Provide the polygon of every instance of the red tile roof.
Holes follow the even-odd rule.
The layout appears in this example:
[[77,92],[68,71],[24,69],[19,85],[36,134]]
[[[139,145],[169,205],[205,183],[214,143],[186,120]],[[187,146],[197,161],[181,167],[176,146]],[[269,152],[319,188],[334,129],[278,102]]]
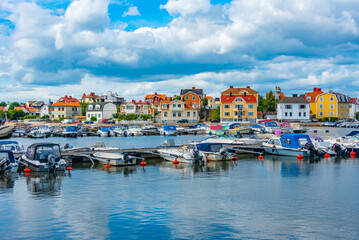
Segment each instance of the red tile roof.
[[230,96],[226,95],[228,96],[222,96],[221,98],[221,102],[224,103],[232,103],[235,99],[239,97],[240,98],[244,99],[247,103],[256,103],[257,101],[255,96],[251,95],[245,95],[247,96],[241,95]]
[[81,107],[82,105],[80,103],[76,102],[71,102],[67,103],[63,102],[57,102],[53,104],[50,106],[55,107],[61,107],[59,106],[64,107]]
[[315,88],[314,87],[313,92],[309,92],[305,94],[305,99],[307,99],[307,97],[311,97],[311,99],[307,101],[314,103],[313,102],[317,101],[316,100],[316,97],[320,94],[324,93],[325,92],[321,91],[321,88]]

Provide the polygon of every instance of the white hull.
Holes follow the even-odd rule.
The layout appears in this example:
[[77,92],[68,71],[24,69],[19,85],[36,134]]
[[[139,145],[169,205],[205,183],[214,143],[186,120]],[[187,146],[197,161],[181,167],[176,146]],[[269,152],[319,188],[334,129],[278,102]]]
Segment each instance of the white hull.
[[264,151],[269,154],[275,155],[286,156],[291,156],[296,157],[300,154],[304,157],[308,157],[310,156],[310,152],[308,150],[304,150],[292,149],[288,148],[274,147],[264,146]]
[[[27,157],[23,155],[22,160],[26,167],[31,169],[32,171],[41,172],[47,172],[49,171],[49,167],[48,163],[40,163],[39,161],[35,160],[30,160],[26,158]],[[66,162],[62,159],[56,163],[55,171],[65,171],[66,169]]]
[[136,165],[136,158],[135,158],[128,156],[127,160],[124,154],[116,153],[103,153],[99,152],[94,154],[93,153],[93,158],[102,164],[106,165],[107,164],[111,165],[112,166],[129,166]]
[[165,148],[163,149],[159,149],[158,152],[162,158],[163,158],[168,161],[172,161],[177,160],[178,162],[185,163],[191,163],[198,162],[202,160],[202,155],[201,157],[198,153],[197,157],[193,149],[187,150],[183,150],[179,148]]

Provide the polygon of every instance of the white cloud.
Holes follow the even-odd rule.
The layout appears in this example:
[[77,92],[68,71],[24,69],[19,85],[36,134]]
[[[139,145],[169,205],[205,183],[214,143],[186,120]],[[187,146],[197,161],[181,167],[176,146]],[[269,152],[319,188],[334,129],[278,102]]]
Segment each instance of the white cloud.
[[179,14],[185,16],[189,14],[193,14],[197,12],[204,12],[208,11],[211,6],[210,1],[211,0],[169,0],[166,5],[161,5],[160,7],[161,9],[165,9],[170,13],[168,14],[174,15]]
[[128,11],[124,12],[122,16],[124,17],[129,16],[141,16],[140,12],[138,11],[138,7],[134,6],[130,7],[129,7]]

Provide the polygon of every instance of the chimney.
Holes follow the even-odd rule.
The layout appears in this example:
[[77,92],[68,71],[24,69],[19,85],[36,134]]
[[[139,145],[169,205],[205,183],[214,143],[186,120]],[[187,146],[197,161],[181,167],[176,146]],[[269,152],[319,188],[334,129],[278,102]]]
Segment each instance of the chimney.
[[66,100],[67,96],[67,95],[65,95],[64,97]]
[[233,88],[233,86],[230,86],[230,88]]
[[196,87],[192,87],[193,91],[195,88]]
[[247,86],[247,88],[250,88],[250,86]]
[[332,93],[333,93],[333,90],[330,90],[327,92]]
[[296,94],[292,94],[293,97],[298,97],[298,95]]

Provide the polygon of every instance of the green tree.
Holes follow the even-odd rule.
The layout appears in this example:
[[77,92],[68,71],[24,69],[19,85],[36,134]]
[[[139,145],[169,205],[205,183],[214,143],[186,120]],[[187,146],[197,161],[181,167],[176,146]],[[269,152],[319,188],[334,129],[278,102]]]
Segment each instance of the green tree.
[[82,116],[86,116],[86,111],[87,107],[90,103],[81,102],[82,108]]
[[20,119],[20,118],[25,116],[25,113],[21,110],[9,110],[8,113],[8,118],[11,120],[15,120]]
[[203,98],[203,106],[208,106],[208,99],[207,98]]
[[90,119],[92,121],[97,121],[97,117],[92,116]]
[[42,119],[49,119],[51,117],[49,115],[45,115],[40,118]]
[[258,95],[258,105],[257,110],[263,112],[264,106],[264,99],[262,95]]
[[7,106],[7,103],[6,102],[2,102],[1,101],[0,106]]
[[15,102],[11,103],[11,104],[9,108],[9,110],[12,110],[16,107],[20,107],[21,106],[18,102]]
[[356,119],[359,120],[359,112],[357,112],[356,115]]
[[125,116],[125,120],[132,121],[130,120],[135,120],[139,117],[135,114],[128,114]]
[[146,121],[147,120],[151,119],[153,117],[151,115],[147,114],[144,114],[140,115],[140,117],[141,119]]
[[266,98],[263,103],[263,109],[265,113],[269,112],[270,111],[275,111],[276,106],[276,102],[274,93],[271,91],[267,94]]
[[177,96],[172,100],[181,100],[181,96]]
[[214,120],[212,119],[219,120],[220,120],[220,106],[218,106],[217,109],[211,109],[210,112],[210,119],[208,120]]

